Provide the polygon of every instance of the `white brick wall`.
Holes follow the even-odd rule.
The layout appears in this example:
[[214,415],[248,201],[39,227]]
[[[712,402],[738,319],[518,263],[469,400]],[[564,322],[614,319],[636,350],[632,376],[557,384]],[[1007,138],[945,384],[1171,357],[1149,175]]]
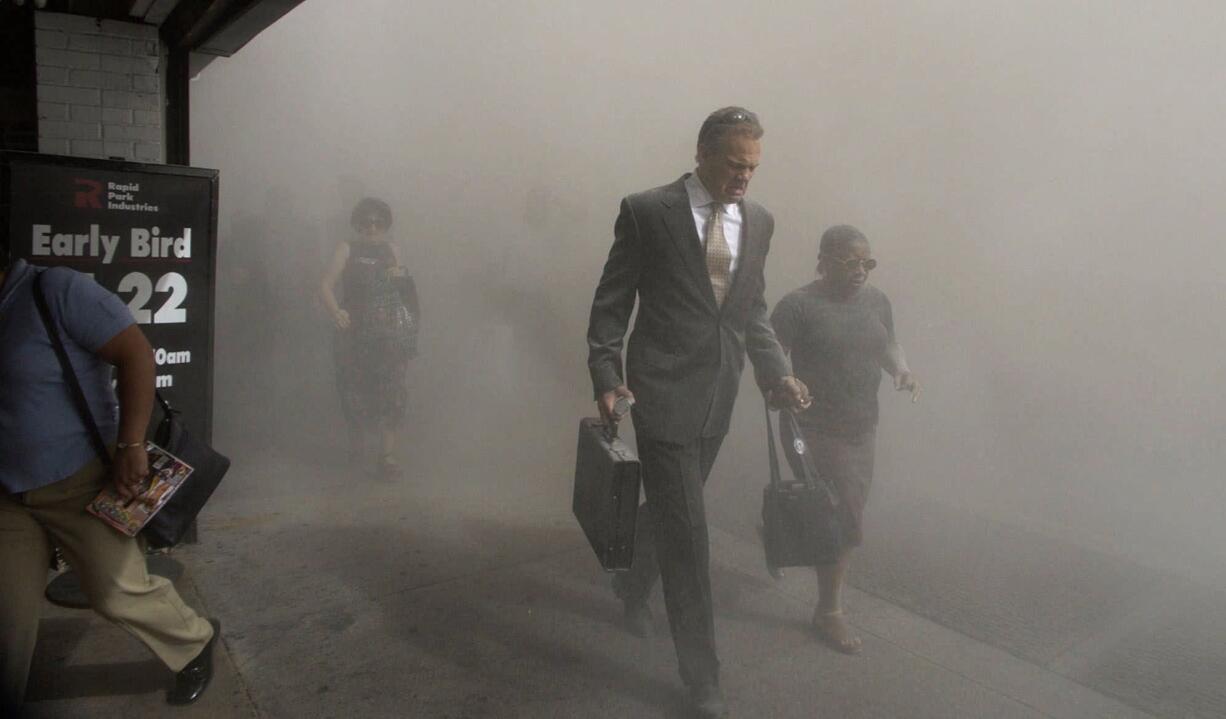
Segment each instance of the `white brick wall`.
[[40,152],[90,157],[114,157],[147,162],[164,162],[164,82],[165,62],[156,26],[48,12],[35,13],[36,56]]

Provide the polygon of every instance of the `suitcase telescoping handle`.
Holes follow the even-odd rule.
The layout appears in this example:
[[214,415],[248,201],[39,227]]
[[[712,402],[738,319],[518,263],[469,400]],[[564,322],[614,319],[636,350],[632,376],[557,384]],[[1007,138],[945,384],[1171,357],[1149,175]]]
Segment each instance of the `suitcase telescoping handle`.
[[[792,411],[784,409],[778,412],[788,423],[794,439],[794,450],[799,458],[803,474],[802,481],[809,485],[822,487],[833,507],[840,503],[838,496],[832,489],[828,482],[822,480],[813,464],[813,460],[804,441],[797,419]],[[772,487],[779,487],[781,480],[773,422],[769,402],[765,403],[770,469],[770,483]]]

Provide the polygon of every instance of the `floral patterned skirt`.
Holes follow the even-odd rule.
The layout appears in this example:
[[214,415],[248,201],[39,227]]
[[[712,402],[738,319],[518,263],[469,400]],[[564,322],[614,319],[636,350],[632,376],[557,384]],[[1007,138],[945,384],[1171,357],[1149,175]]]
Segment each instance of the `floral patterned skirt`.
[[365,341],[351,329],[336,331],[334,341],[337,385],[344,415],[351,426],[364,427],[377,424],[393,427],[401,425],[405,417],[408,398],[406,378],[408,357],[402,352],[389,351],[381,343]]

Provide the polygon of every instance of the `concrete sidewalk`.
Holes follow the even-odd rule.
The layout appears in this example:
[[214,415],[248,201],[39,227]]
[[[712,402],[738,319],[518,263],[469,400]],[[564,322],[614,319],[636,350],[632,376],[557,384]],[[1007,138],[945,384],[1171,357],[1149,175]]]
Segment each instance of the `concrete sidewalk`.
[[[391,483],[347,471],[322,451],[315,457],[266,453],[245,455],[201,522],[202,544],[175,552],[188,568],[179,585],[189,602],[225,622],[215,684],[198,704],[182,710],[165,706],[161,693],[170,675],[134,641],[88,612],[48,611],[33,672],[29,715],[36,717],[593,717],[685,717],[685,704],[658,589],[653,600],[658,638],[638,640],[619,629],[620,606],[570,516],[564,480],[477,482],[423,462],[409,462],[409,479]],[[816,590],[810,572],[794,571],[777,583],[763,569],[760,549],[740,528],[719,524],[712,531],[713,580],[723,681],[734,717],[1062,718],[1151,716],[1021,655],[925,618],[876,592],[849,591],[848,608],[865,644],[862,656],[845,657],[817,642],[806,628]],[[501,476],[521,478],[512,465]]]

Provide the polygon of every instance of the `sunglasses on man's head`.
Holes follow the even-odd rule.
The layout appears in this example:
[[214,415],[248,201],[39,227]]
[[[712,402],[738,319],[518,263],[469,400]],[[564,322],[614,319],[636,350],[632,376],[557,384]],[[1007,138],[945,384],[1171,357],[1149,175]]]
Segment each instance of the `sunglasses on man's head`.
[[743,110],[736,110],[720,115],[709,116],[700,129],[700,141],[708,137],[713,132],[713,128],[718,125],[737,125],[741,124],[758,125],[758,118],[751,112]]
[[859,267],[863,268],[866,272],[875,269],[878,263],[874,258],[853,258],[844,259],[832,258],[828,258],[829,261],[838,264],[846,270],[850,271]]

